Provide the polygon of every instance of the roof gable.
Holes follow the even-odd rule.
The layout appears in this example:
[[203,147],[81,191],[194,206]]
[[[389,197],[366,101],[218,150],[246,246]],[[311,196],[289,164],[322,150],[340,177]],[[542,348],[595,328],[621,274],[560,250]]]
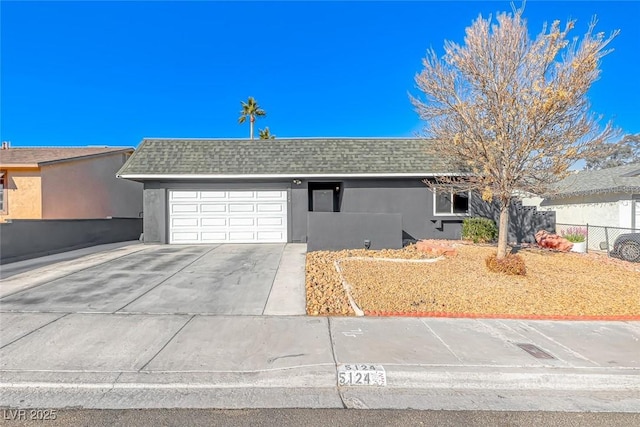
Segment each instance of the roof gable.
[[251,178],[323,176],[423,175],[453,173],[430,147],[428,142],[422,139],[360,138],[339,138],[328,139],[310,138],[306,139],[283,139],[261,140],[239,139],[145,139],[119,172],[119,176],[132,179],[189,178]]

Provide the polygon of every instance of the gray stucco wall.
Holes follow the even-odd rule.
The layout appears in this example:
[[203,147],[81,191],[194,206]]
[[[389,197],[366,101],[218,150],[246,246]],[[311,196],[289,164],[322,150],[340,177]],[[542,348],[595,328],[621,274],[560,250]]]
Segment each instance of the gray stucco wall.
[[308,212],[308,236],[307,251],[353,249],[363,249],[365,239],[370,241],[370,249],[397,249],[402,247],[402,214],[348,213]]
[[163,188],[149,188],[145,185],[143,200],[143,213],[144,217],[143,240],[146,243],[166,243],[167,206],[166,203],[166,190]]
[[[465,216],[443,216],[434,214],[434,200],[432,191],[419,179],[332,179],[324,181],[340,183],[339,207],[340,213],[399,214],[401,218],[401,239],[461,239],[462,222]],[[146,182],[144,186],[144,242],[149,243],[168,243],[168,233],[167,190],[242,189],[284,189],[289,192],[288,227],[288,238],[290,242],[309,242],[313,226],[313,238],[326,240],[323,236],[335,235],[335,229],[329,220],[319,219],[313,224],[309,224],[309,182],[322,182],[322,180],[300,180],[300,185],[290,180],[258,180],[249,182],[227,181],[216,181]],[[552,231],[555,226],[555,212],[539,212],[516,201],[510,209],[509,241],[514,242],[531,242],[536,231],[543,228]],[[497,224],[499,217],[498,205],[485,203],[478,194],[472,193],[470,201],[470,216],[491,217]],[[362,247],[361,230],[354,227],[344,227],[343,233],[357,235],[357,247]],[[352,224],[351,219],[344,219],[345,223]]]
[[[325,181],[341,183],[340,212],[353,213],[401,214],[401,239],[447,238],[454,239],[460,238],[462,217],[452,216],[434,216],[433,205],[433,195],[426,185],[418,179],[333,179]],[[289,227],[288,234],[290,242],[308,242],[308,191],[309,181],[302,179],[300,184],[294,184],[292,180],[269,181],[263,180],[249,182],[227,181],[208,182],[204,181],[160,181],[146,182],[144,188],[144,242],[149,243],[167,243],[168,235],[167,190],[240,189],[289,189]],[[314,180],[310,182],[322,182],[322,180]],[[316,224],[314,230],[321,226]]]
[[[412,179],[386,180],[382,179],[370,180],[334,180],[326,180],[341,183],[342,187],[340,198],[340,211],[347,213],[379,213],[402,214],[403,237],[419,239],[428,237],[453,238],[459,237],[459,227],[450,225],[440,230],[434,228],[434,224],[427,221],[433,210],[432,194],[420,180]],[[168,233],[167,190],[237,189],[289,189],[289,227],[288,234],[290,242],[308,242],[308,180],[301,180],[301,184],[294,184],[292,180],[269,181],[263,180],[246,182],[222,181],[211,182],[201,181],[149,181],[144,184],[144,239],[145,243],[168,243]],[[461,218],[449,218],[457,223],[461,223]],[[321,182],[320,179],[311,182]]]
[[378,179],[376,180],[348,180],[344,182],[344,191],[341,201],[341,212],[398,213],[402,215],[403,239],[423,239],[427,238],[448,239],[460,239],[463,216],[438,216],[434,215],[433,192],[420,179]]
[[[401,239],[423,239],[427,238],[458,239],[461,235],[462,216],[434,216],[433,194],[425,184],[418,179],[330,179],[326,182],[339,182],[341,186],[339,208],[341,213],[401,214]],[[267,180],[249,182],[227,181],[208,182],[204,181],[162,181],[146,182],[144,188],[144,242],[149,243],[167,243],[168,235],[167,190],[243,189],[285,189],[289,191],[288,238],[290,242],[308,242],[308,220],[309,198],[308,194],[309,182],[322,182],[322,180],[301,180],[299,185],[290,180],[268,181]],[[314,230],[319,231],[320,224],[315,224]]]
[[295,185],[291,187],[290,220],[290,242],[308,242],[307,231],[308,226],[307,222],[308,204],[308,187],[306,182],[304,182],[299,185]]
[[6,223],[0,223],[0,263],[2,264],[102,244],[133,240],[138,240],[142,231],[142,218],[113,218],[111,219],[44,220],[16,220]]
[[427,222],[430,193],[425,185],[418,180],[348,180],[344,182],[340,210],[342,212],[395,213],[402,215],[402,229],[406,234],[406,238],[418,238],[427,236]]

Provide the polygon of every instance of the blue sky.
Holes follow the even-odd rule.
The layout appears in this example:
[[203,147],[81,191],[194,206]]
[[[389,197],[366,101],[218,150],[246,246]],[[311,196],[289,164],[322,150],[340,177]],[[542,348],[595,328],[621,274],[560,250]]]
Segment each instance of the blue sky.
[[[137,146],[143,137],[249,137],[249,127],[237,123],[241,101],[252,95],[267,112],[267,118],[258,119],[256,129],[268,126],[277,137],[413,136],[421,125],[406,93],[418,93],[413,79],[429,46],[442,53],[445,40],[462,41],[465,29],[478,16],[511,9],[509,2],[457,1],[366,2],[362,1],[272,2],[152,2],[148,1],[106,2],[4,2],[0,3],[1,31],[1,140],[10,140],[13,146],[67,146],[90,145]],[[593,110],[611,119],[627,133],[640,133],[640,80],[636,63],[640,41],[640,2],[584,1],[557,2],[528,0],[525,13],[531,34],[538,34],[544,21],[578,19],[574,35],[583,36],[593,15],[598,15],[598,31],[622,30],[612,47],[616,50],[603,60],[603,73],[590,92]]]

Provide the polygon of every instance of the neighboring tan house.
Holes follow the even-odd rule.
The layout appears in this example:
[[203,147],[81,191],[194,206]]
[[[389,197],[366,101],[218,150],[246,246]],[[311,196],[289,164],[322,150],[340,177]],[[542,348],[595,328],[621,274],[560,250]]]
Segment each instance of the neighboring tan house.
[[542,198],[530,198],[523,200],[523,204],[537,207],[541,210],[552,210],[556,212],[556,221],[560,224],[573,224],[640,229],[640,162],[627,165],[599,170],[575,172],[571,175],[555,184],[552,188],[549,196]]
[[309,250],[366,247],[373,249],[400,247],[408,241],[429,238],[460,238],[463,219],[473,215],[494,216],[498,212],[475,194],[467,192],[432,191],[422,180],[461,174],[446,165],[426,140],[406,138],[297,138],[268,140],[226,139],[145,139],[118,173],[119,177],[144,183],[144,242],[151,243],[187,244],[306,242]]
[[132,148],[82,147],[50,148],[9,148],[4,143],[0,153],[0,223],[10,219],[90,219],[112,217],[140,217],[142,210],[142,184],[116,179],[116,173],[134,151]]

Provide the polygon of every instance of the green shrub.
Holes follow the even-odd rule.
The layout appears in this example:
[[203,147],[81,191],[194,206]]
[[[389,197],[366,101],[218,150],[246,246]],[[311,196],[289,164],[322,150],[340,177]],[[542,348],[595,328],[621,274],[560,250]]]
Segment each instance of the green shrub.
[[509,254],[505,257],[499,260],[495,254],[494,254],[486,258],[485,261],[487,267],[490,271],[510,275],[526,275],[526,267],[523,258],[516,254]]
[[498,235],[498,230],[495,223],[491,219],[478,217],[479,218],[466,218],[463,220],[462,233],[462,239],[471,240],[475,243],[485,243],[494,241]]

